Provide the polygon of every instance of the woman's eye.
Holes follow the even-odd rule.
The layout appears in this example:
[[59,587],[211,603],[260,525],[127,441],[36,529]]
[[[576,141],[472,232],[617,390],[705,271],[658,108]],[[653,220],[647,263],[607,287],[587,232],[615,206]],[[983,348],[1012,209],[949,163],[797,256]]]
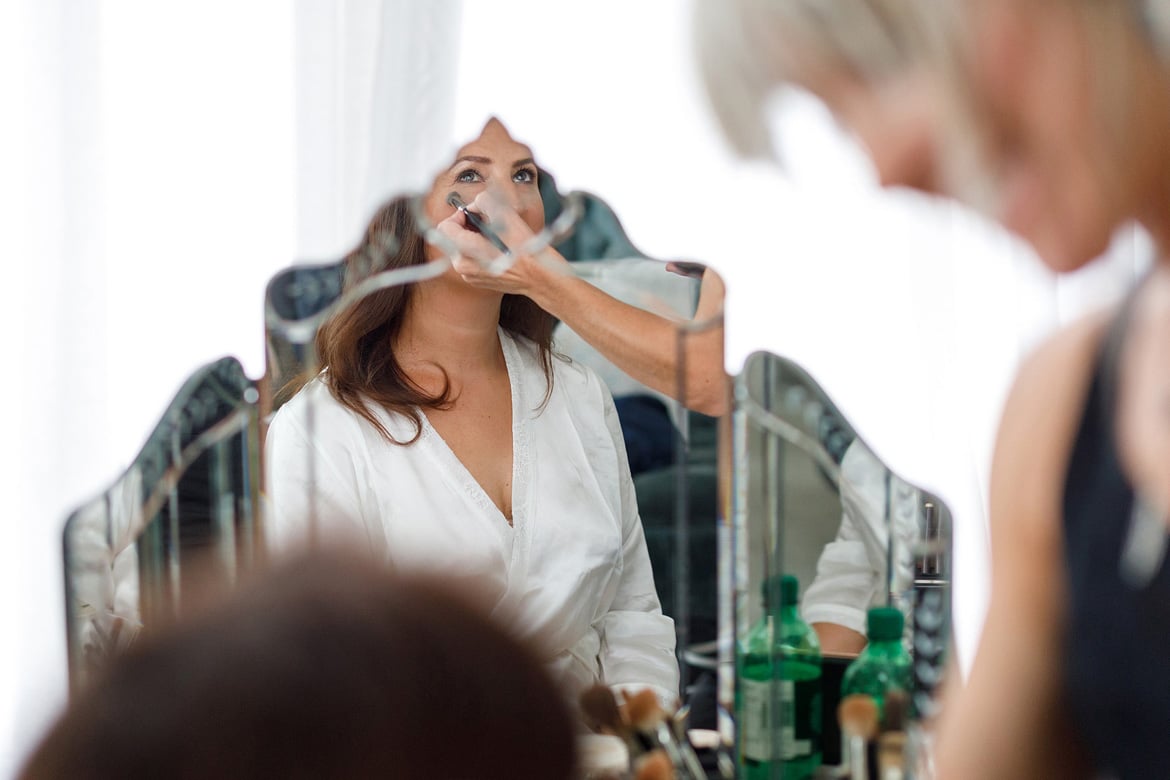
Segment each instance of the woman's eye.
[[480,174],[475,169],[466,169],[457,175],[455,181],[459,183],[474,183],[481,180]]
[[525,168],[516,171],[513,175],[513,180],[518,183],[532,183],[536,181],[537,176],[535,170]]

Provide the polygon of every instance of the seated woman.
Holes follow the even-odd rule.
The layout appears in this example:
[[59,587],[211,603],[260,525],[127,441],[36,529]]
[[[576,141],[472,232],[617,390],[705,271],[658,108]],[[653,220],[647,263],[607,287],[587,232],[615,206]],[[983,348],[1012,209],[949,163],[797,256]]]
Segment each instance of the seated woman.
[[[552,671],[571,689],[601,682],[618,687],[649,687],[668,702],[678,695],[673,622],[661,613],[614,405],[606,389],[591,371],[556,357],[550,348],[554,319],[525,297],[475,289],[452,270],[416,285],[381,290],[340,312],[318,333],[317,344],[324,370],[278,411],[267,434],[271,541],[279,548],[313,541],[357,541],[398,569],[441,571],[448,576],[473,578],[501,615],[510,616],[522,633],[537,635],[553,651]],[[452,191],[469,204],[489,185],[534,232],[543,228],[543,214],[531,152],[493,118],[438,179],[423,204],[427,217],[446,231],[472,232],[465,214],[446,204]],[[441,249],[423,242],[405,198],[384,206],[371,223],[367,244],[377,246],[392,234],[399,247],[385,263],[393,268],[441,259]]]

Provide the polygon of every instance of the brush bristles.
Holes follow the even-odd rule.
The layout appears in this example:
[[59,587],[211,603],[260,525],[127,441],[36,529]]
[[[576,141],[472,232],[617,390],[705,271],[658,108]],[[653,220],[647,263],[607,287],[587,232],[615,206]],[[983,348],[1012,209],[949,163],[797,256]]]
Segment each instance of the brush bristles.
[[625,730],[620,711],[612,691],[604,685],[595,685],[581,692],[579,699],[580,706],[586,726],[595,732],[621,736]]
[[842,732],[850,736],[859,736],[867,740],[871,739],[876,735],[878,727],[878,706],[872,697],[862,694],[853,694],[842,699],[838,709],[838,719]]
[[628,697],[625,711],[626,721],[636,729],[641,730],[653,728],[664,719],[665,714],[659,704],[656,695],[650,689],[643,689]]
[[904,691],[895,689],[888,692],[884,698],[883,709],[883,731],[903,731],[909,710],[910,702],[908,694]]

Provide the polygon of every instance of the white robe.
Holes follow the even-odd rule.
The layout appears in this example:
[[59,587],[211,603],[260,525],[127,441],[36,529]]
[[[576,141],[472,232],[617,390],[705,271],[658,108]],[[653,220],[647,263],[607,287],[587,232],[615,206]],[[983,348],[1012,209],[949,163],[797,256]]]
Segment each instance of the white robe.
[[[554,358],[554,391],[542,409],[547,384],[535,345],[499,332],[511,385],[513,430],[512,526],[425,418],[421,438],[408,447],[390,443],[364,419],[336,402],[319,376],[279,410],[268,429],[266,449],[270,508],[267,533],[274,547],[286,548],[307,540],[314,502],[320,539],[357,539],[400,571],[428,571],[466,580],[497,606],[496,612],[523,635],[534,636],[550,650],[553,673],[573,691],[599,681],[615,687],[649,687],[667,702],[679,692],[673,621],[661,613],[617,416],[609,392],[589,369]],[[414,430],[409,420],[380,409],[375,412],[396,440],[409,440]]]
[[[867,613],[870,608],[891,604],[909,609],[908,599],[913,581],[912,549],[918,538],[921,496],[916,488],[895,475],[890,475],[890,522],[895,532],[892,546],[887,525],[886,467],[858,438],[845,451],[841,465],[841,491],[842,517],[836,539],[825,547],[817,563],[816,577],[807,589],[801,604],[801,614],[806,621],[835,623],[865,635],[867,625]],[[892,551],[894,564],[892,570],[886,560]],[[908,619],[905,625],[908,636],[911,628]]]

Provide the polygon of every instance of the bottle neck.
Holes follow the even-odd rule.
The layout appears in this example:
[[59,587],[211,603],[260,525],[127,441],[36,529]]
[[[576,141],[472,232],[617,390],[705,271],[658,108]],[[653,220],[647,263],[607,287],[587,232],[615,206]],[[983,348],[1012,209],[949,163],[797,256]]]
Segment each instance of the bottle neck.
[[899,655],[905,652],[900,638],[898,639],[882,639],[880,640],[870,639],[864,651],[870,655]]

